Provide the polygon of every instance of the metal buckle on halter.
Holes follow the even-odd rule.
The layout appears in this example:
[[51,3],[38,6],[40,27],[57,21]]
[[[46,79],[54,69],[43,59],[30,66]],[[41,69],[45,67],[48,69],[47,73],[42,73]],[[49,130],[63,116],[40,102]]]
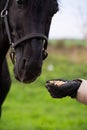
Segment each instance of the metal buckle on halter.
[[1,18],[3,18],[8,15],[8,11],[6,10],[2,10],[1,13]]
[[43,42],[43,46],[42,55],[43,60],[45,60],[47,58],[48,54],[46,50],[47,50],[47,46],[48,42],[44,40]]
[[44,49],[42,52],[42,57],[44,61],[47,57],[48,55],[48,54]]
[[12,63],[15,64],[15,50],[13,46],[14,43],[11,43],[10,50],[10,52],[9,52]]

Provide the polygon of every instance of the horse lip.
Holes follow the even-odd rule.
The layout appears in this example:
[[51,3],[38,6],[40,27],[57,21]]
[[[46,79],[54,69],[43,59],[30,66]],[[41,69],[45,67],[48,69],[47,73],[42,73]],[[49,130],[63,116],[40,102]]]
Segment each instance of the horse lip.
[[26,77],[28,76],[25,76],[25,72],[21,77],[20,75],[15,73],[15,78],[19,81],[25,83],[30,83],[36,80],[37,77],[40,76],[41,72],[37,73],[39,74],[33,74],[32,72],[31,77],[27,78]]
[[36,80],[36,78],[33,78],[29,80],[21,79],[20,81],[24,83],[30,83]]
[[35,77],[31,79],[26,80],[26,79],[18,77],[20,76],[15,76],[16,79],[21,82],[26,83],[30,83],[36,80],[36,77]]
[[29,80],[23,79],[22,82],[26,83],[30,83],[36,80],[39,75],[40,77],[41,72],[37,74],[38,75],[33,74],[30,76],[34,78],[27,79]]

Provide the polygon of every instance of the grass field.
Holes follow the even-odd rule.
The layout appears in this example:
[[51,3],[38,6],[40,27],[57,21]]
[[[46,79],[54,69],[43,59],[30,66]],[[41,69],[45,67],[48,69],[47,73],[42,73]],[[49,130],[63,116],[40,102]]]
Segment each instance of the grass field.
[[[52,99],[47,91],[45,87],[45,82],[50,79],[55,78],[73,79],[78,78],[78,77],[87,79],[87,62],[82,62],[82,60],[77,62],[76,61],[75,55],[64,52],[64,54],[59,53],[54,50],[49,49],[49,57],[44,61],[42,73],[40,77],[33,83],[29,84],[25,84],[19,83],[14,79],[12,63],[9,60],[9,66],[12,79],[12,84],[11,89],[6,100],[3,105],[3,112],[2,117],[0,123],[0,130],[87,130],[87,116],[86,118],[87,112],[87,106],[83,105],[79,103],[75,100],[68,97],[61,99]],[[73,61],[72,59],[73,56]]]

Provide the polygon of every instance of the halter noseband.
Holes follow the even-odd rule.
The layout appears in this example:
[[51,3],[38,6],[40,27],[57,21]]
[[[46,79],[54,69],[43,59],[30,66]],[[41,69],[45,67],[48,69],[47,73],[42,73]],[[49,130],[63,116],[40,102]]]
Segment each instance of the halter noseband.
[[36,33],[32,33],[25,36],[14,43],[14,40],[13,42],[12,38],[9,25],[8,18],[8,10],[9,0],[7,0],[4,8],[1,12],[1,18],[5,26],[6,31],[8,38],[11,50],[10,52],[10,56],[13,63],[14,65],[15,61],[15,48],[23,42],[27,40],[37,38],[37,39],[41,39],[45,42],[43,42],[44,46],[43,44],[43,51],[42,53],[43,61],[47,56],[48,55],[46,51],[48,43],[48,39],[47,36],[43,35],[45,34]]

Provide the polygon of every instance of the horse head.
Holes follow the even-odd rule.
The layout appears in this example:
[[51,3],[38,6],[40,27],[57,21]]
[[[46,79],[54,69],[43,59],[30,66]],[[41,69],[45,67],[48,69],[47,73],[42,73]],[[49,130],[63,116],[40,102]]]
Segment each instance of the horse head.
[[58,5],[57,0],[11,0],[9,4],[8,14],[8,18],[9,22],[11,36],[14,42],[15,56],[15,60],[14,71],[16,79],[22,82],[28,83],[33,81],[41,74],[42,68],[43,59],[45,58],[46,54],[45,54],[46,52],[45,51],[47,47],[48,37],[50,26],[53,15],[57,12],[58,8]]

